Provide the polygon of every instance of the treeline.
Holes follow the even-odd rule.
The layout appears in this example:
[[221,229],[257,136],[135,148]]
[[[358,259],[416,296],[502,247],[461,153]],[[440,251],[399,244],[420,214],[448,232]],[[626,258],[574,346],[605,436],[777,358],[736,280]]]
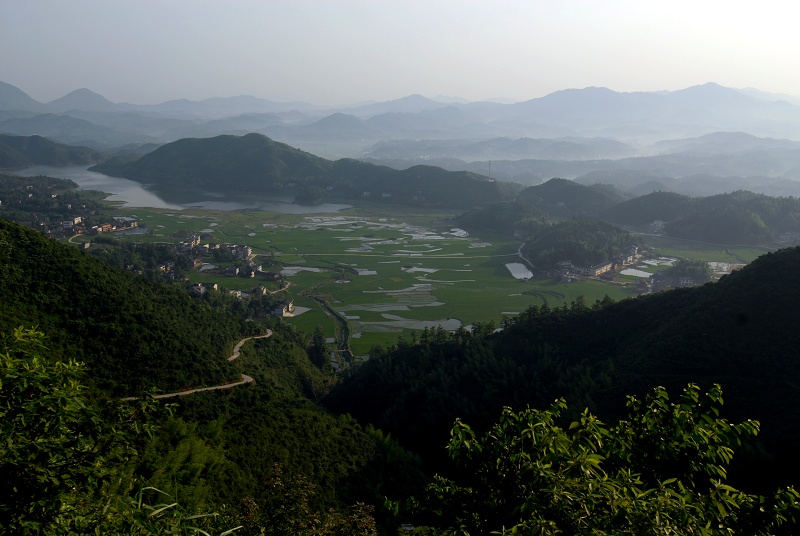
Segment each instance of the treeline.
[[549,225],[549,221],[544,212],[538,209],[532,204],[522,201],[513,201],[511,202],[493,204],[486,207],[472,210],[459,215],[457,219],[458,225],[467,229],[478,229],[507,234],[511,231],[522,237],[534,236],[540,229]]

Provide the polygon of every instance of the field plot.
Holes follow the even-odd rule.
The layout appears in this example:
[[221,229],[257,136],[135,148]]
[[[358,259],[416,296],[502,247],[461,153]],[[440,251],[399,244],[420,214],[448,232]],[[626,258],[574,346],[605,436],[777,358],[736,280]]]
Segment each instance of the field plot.
[[656,249],[660,255],[713,262],[746,263],[752,262],[755,258],[776,248],[761,246],[730,246],[709,244],[657,236],[645,236],[648,245]]

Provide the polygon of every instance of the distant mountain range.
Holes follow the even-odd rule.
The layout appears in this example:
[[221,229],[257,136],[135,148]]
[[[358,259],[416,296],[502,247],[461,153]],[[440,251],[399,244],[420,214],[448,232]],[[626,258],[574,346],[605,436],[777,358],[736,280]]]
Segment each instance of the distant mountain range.
[[738,90],[711,83],[675,91],[625,93],[597,87],[561,90],[540,98],[509,104],[493,102],[466,102],[453,98],[430,99],[420,95],[338,109],[317,107],[301,102],[280,103],[249,96],[205,99],[201,101],[175,100],[153,105],[116,104],[88,89],[79,89],[49,103],[38,102],[16,87],[0,82],[0,133],[44,136],[56,142],[87,146],[113,154],[134,153],[137,157],[160,145],[181,139],[257,133],[327,159],[356,158],[402,170],[420,164],[487,175],[496,179],[534,185],[554,177],[609,183],[638,195],[659,188],[689,195],[706,195],[743,188],[770,195],[799,195],[800,166],[800,99],[749,89]]
[[[621,93],[605,88],[566,89],[538,98],[512,104],[434,100],[416,94],[396,100],[340,109],[320,108],[301,102],[279,103],[250,96],[205,99],[201,101],[175,100],[155,105],[138,105],[112,102],[87,88],[79,89],[49,103],[40,103],[12,85],[0,82],[0,111],[4,121],[21,112],[67,114],[89,112],[110,114],[133,113],[156,118],[168,117],[197,125],[216,119],[267,113],[280,114],[294,113],[283,118],[280,125],[286,140],[266,130],[262,133],[290,142],[312,137],[345,121],[344,139],[351,142],[362,140],[365,148],[372,142],[389,139],[483,139],[501,137],[517,138],[586,137],[610,137],[625,141],[657,141],[664,138],[695,136],[721,130],[742,130],[758,136],[800,137],[800,106],[779,96],[753,90],[738,90],[711,83],[678,91]],[[119,116],[120,130],[131,130],[124,116]],[[319,120],[340,113],[339,118],[320,123]],[[14,133],[0,120],[0,130]],[[166,132],[161,141],[175,141]],[[238,127],[234,120],[227,125],[234,130]],[[233,133],[220,131],[213,134]]]

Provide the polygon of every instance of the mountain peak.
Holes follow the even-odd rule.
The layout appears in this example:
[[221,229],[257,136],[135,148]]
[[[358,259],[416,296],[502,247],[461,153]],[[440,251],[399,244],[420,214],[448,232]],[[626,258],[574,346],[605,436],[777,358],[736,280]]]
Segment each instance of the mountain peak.
[[0,110],[23,110],[40,112],[46,109],[45,105],[35,100],[22,90],[8,83],[0,82]]
[[95,111],[111,111],[116,109],[116,105],[101,95],[86,88],[81,88],[73,91],[64,96],[47,104],[53,109],[58,112],[62,112],[70,110]]
[[681,90],[674,91],[670,93],[673,97],[689,100],[701,105],[738,104],[752,103],[758,101],[753,97],[749,96],[735,89],[723,86],[713,82],[709,82],[704,84],[692,86]]

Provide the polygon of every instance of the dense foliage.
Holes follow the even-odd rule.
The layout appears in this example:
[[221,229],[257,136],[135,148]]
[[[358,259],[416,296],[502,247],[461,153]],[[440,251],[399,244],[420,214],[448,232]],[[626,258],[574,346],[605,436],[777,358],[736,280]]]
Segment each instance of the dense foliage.
[[257,383],[230,391],[202,393],[181,399],[176,415],[157,413],[151,401],[97,402],[83,383],[87,370],[80,364],[55,358],[44,345],[41,332],[18,329],[2,357],[0,372],[0,426],[5,440],[0,446],[0,475],[13,486],[4,488],[0,516],[0,530],[25,527],[28,533],[88,533],[96,527],[100,533],[191,533],[191,525],[213,531],[238,526],[237,534],[373,535],[395,522],[391,513],[382,507],[385,496],[397,500],[421,491],[425,482],[417,459],[379,431],[362,427],[348,416],[334,417],[307,398],[333,380],[309,362],[305,335],[279,323],[273,326],[273,336],[247,345],[240,360]]
[[535,235],[540,230],[548,224],[543,212],[528,203],[520,201],[512,201],[493,204],[485,207],[472,210],[461,214],[456,220],[460,226],[468,230],[488,230],[501,233],[512,233],[523,238]]
[[689,259],[680,259],[675,262],[673,266],[658,273],[656,277],[660,280],[670,279],[677,287],[681,278],[690,278],[693,285],[705,283],[711,280],[712,273],[707,262]]
[[34,325],[47,332],[54,342],[52,349],[57,355],[68,356],[87,363],[92,371],[93,380],[100,388],[119,394],[139,393],[154,387],[166,390],[217,384],[229,379],[238,379],[238,373],[224,358],[234,343],[245,331],[244,325],[230,314],[221,314],[205,304],[192,300],[183,289],[155,283],[115,269],[75,249],[46,238],[39,233],[0,219],[0,321],[0,332],[7,333],[19,325]]
[[574,265],[587,267],[612,260],[627,250],[633,245],[641,245],[641,239],[612,225],[587,218],[578,218],[558,223],[544,228],[524,244],[522,254],[537,267],[549,268],[561,261],[571,261]]
[[447,448],[451,457],[464,469],[457,480],[439,476],[429,488],[427,505],[436,526],[444,529],[445,534],[627,534],[631,535],[682,534],[721,535],[725,534],[774,535],[779,526],[793,522],[800,513],[800,495],[792,488],[782,489],[767,497],[745,493],[727,484],[727,469],[742,438],[753,437],[758,431],[758,423],[750,420],[735,425],[719,417],[723,394],[717,385],[703,395],[696,385],[688,385],[679,401],[670,403],[666,389],[658,388],[641,400],[630,396],[627,417],[609,428],[587,410],[567,428],[559,426],[566,403],[560,398],[547,410],[527,409],[516,413],[506,406],[498,423],[483,435],[477,435],[468,425],[457,419]]
[[154,414],[154,408],[146,402],[121,406],[98,405],[91,402],[87,388],[82,383],[84,367],[75,361],[53,359],[48,353],[44,334],[35,330],[18,328],[13,332],[8,345],[0,354],[0,460],[0,477],[4,483],[0,492],[0,534],[64,534],[87,533],[101,527],[108,529],[119,522],[117,506],[126,502],[120,495],[126,493],[132,483],[125,468],[136,456],[136,448],[141,445],[140,440],[153,430],[147,418]]

